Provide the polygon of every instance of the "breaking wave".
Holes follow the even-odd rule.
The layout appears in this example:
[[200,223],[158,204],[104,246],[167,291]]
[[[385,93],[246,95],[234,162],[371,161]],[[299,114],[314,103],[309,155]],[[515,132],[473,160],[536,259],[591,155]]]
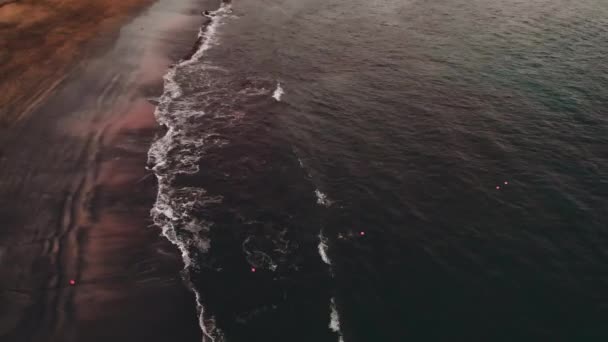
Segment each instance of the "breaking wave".
[[315,194],[317,198],[317,203],[320,205],[327,207],[331,206],[333,203],[327,196],[326,194],[317,189],[315,190]]
[[324,236],[322,230],[319,234],[319,241],[318,248],[319,254],[324,263],[331,266],[331,261],[328,256],[327,254],[328,248],[328,242],[326,237]]
[[280,102],[281,100],[281,98],[284,93],[284,91],[282,87],[280,82],[278,82],[275,90],[274,91],[272,96],[275,100]]
[[[329,328],[338,335],[338,342],[344,342],[344,341],[340,327],[340,319],[338,311],[336,307],[335,300],[334,296],[330,300],[330,319]],[[332,268],[332,264],[331,260],[328,255],[328,240],[326,236],[325,237],[322,230],[319,234],[319,241],[318,248],[319,254],[321,258],[325,264],[329,265],[331,275],[334,276]]]
[[203,341],[215,341],[219,342],[224,340],[222,333],[215,325],[215,319],[205,313],[200,294],[195,288],[190,278],[189,271],[197,267],[193,260],[193,251],[206,253],[211,246],[207,237],[211,224],[195,218],[191,213],[199,207],[212,202],[221,202],[223,198],[208,196],[204,189],[187,187],[175,189],[171,185],[177,174],[192,174],[198,171],[198,153],[188,153],[204,146],[205,142],[214,143],[216,139],[211,134],[197,140],[189,139],[182,129],[184,124],[190,117],[204,115],[201,111],[170,109],[171,105],[182,95],[182,91],[176,79],[177,71],[201,59],[205,53],[216,41],[217,29],[231,12],[231,5],[224,1],[219,9],[213,12],[209,22],[199,30],[197,50],[189,57],[172,66],[164,78],[164,89],[155,112],[156,121],[167,129],[166,135],[154,142],[148,153],[148,165],[154,172],[158,181],[158,190],[157,199],[151,213],[154,223],[161,228],[163,235],[180,250],[184,265],[182,275],[187,286],[195,295],[199,324],[203,334]]

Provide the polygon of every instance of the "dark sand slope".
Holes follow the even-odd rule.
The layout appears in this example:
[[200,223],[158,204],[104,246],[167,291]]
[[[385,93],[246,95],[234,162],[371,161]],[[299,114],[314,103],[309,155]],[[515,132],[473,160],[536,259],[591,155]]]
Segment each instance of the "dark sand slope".
[[[107,39],[93,47],[99,56],[83,61],[46,101],[31,114],[9,127],[0,128],[0,341],[200,341],[193,296],[182,284],[179,274],[183,262],[174,247],[159,235],[159,230],[150,226],[149,212],[156,195],[156,179],[144,169],[150,143],[158,131],[153,115],[154,105],[148,101],[162,92],[162,77],[170,63],[189,51],[202,20],[198,13],[204,4],[190,0],[161,0],[120,30],[118,38],[109,45]],[[70,287],[70,278],[77,282]]]

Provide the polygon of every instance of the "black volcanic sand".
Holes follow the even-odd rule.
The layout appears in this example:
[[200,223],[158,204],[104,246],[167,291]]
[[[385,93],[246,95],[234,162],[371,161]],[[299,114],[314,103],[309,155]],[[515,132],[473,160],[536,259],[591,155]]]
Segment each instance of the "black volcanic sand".
[[160,133],[153,116],[154,100],[162,91],[162,77],[170,64],[189,52],[203,19],[200,15],[201,8],[215,8],[218,4],[211,2],[161,0],[122,28],[114,41],[103,36],[88,47],[98,55],[81,62],[64,83],[33,113],[11,127],[0,127],[0,341],[197,341],[201,339],[192,293],[185,288],[180,277],[182,261],[177,249],[162,237],[158,228],[153,227],[148,213],[156,197],[156,178],[144,169],[150,144]]

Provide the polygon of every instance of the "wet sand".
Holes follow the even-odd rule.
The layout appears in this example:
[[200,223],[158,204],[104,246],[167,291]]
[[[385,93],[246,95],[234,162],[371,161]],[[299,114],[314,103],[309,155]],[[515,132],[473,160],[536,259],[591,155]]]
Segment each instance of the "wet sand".
[[84,52],[83,46],[93,38],[108,34],[115,27],[136,12],[153,2],[152,0],[125,0],[121,1],[103,0],[86,1],[70,0],[6,0],[0,3],[0,81],[0,122],[5,125],[30,113],[47,95],[61,84],[77,60],[81,58]]
[[[39,84],[23,97],[13,97],[4,84],[2,101],[14,101],[10,106],[2,105],[3,116],[21,119],[0,124],[0,341],[201,341],[192,293],[184,287],[180,277],[182,261],[175,248],[160,235],[160,230],[153,226],[148,214],[156,196],[156,178],[145,169],[147,153],[152,140],[161,133],[153,117],[154,99],[162,92],[162,77],[170,64],[189,52],[203,19],[199,14],[202,8],[213,8],[215,3],[190,0],[160,0],[119,29],[85,44],[78,63],[55,68],[50,74],[41,73]],[[10,79],[2,68],[2,81]]]

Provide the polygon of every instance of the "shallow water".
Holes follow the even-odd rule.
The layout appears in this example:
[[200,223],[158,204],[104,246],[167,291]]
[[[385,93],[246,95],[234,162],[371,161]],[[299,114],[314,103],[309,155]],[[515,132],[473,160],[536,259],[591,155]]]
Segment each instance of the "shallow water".
[[156,118],[169,128],[166,136],[156,142],[149,155],[161,185],[153,216],[169,238],[180,247],[186,262],[186,278],[198,295],[201,325],[209,337],[234,341],[378,341],[487,339],[497,341],[528,340],[598,341],[608,337],[606,301],[608,197],[608,120],[604,114],[608,98],[608,69],[603,61],[608,52],[608,5],[600,1],[343,1],[243,0],[221,8],[201,33],[201,46],[192,59],[180,63],[166,76],[165,91]]

